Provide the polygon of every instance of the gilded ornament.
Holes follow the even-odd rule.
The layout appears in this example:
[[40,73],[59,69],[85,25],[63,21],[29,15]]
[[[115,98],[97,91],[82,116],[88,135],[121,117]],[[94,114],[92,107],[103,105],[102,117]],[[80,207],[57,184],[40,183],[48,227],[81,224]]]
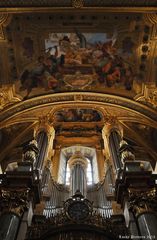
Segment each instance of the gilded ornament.
[[11,15],[7,14],[2,14],[4,13],[0,14],[0,41],[4,41],[5,39],[4,27],[6,27],[9,23],[11,19]]
[[130,210],[132,210],[135,214],[136,215],[140,214],[144,212],[151,211],[156,211],[157,209],[157,192],[156,188],[153,188],[148,191],[135,191],[131,189],[129,189],[129,196]]
[[20,101],[20,99],[19,98],[15,96],[14,89],[14,87],[12,86],[10,87],[2,87],[0,90],[0,110],[4,109],[7,106]]
[[136,96],[135,100],[137,101],[144,102],[148,105],[148,104],[150,105],[151,104],[153,108],[156,108],[157,106],[157,92],[155,84],[150,84],[152,85],[148,84],[150,85],[144,85],[143,88],[142,93],[143,94]]
[[146,13],[145,15],[144,13],[144,18],[145,22],[150,24],[150,23],[154,25],[155,24],[157,23],[157,17],[156,13]]
[[35,162],[38,156],[39,151],[37,141],[35,140],[33,140],[31,141],[23,147],[23,161],[27,161],[25,162],[29,161],[33,163]]
[[82,8],[84,5],[84,0],[72,0],[72,7],[77,8]]
[[4,209],[7,208],[8,210],[8,211],[16,213],[17,215],[21,217],[25,210],[28,209],[28,203],[29,193],[29,189],[27,188],[20,188],[22,189],[14,190],[1,190],[1,195],[0,197],[1,203]]

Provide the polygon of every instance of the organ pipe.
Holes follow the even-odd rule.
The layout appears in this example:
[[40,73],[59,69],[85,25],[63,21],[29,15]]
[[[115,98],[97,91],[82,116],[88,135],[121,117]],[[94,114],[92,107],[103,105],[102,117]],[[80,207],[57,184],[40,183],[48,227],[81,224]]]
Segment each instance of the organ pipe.
[[74,195],[77,190],[79,190],[85,197],[86,195],[87,185],[86,172],[87,164],[87,160],[82,156],[80,152],[76,153],[68,160],[68,162],[70,167],[71,173],[71,195]]

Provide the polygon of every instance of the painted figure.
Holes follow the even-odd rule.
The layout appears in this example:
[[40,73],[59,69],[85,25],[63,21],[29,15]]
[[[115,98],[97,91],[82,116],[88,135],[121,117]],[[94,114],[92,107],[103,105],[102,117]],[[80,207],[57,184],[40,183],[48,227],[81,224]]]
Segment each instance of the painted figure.
[[88,109],[64,109],[66,110],[62,110],[56,113],[55,117],[56,121],[61,122],[93,122],[91,121],[96,122],[101,121],[101,116],[96,110]]
[[[129,59],[132,55],[134,44],[131,39],[131,37],[125,37],[121,45],[121,49],[117,49],[118,32],[114,30],[113,36],[109,39],[106,33],[82,33],[78,30],[76,28],[74,33],[57,33],[51,34],[51,37],[45,41],[46,47],[45,54],[39,57],[35,66],[31,69],[25,69],[20,78],[21,84],[20,91],[28,91],[23,99],[27,99],[34,88],[42,88],[46,91],[59,91],[65,87],[70,90],[87,88],[95,84],[101,92],[106,87],[112,88],[115,86],[121,87],[126,90],[131,91],[134,77],[132,66]],[[131,49],[129,51],[128,49],[130,45]]]

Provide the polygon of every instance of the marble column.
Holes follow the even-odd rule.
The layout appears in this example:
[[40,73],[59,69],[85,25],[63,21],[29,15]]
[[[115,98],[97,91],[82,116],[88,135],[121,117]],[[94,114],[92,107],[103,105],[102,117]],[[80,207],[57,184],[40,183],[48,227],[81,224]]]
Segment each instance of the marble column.
[[44,161],[47,150],[48,142],[48,137],[46,132],[45,131],[41,131],[38,133],[37,140],[39,151],[39,152],[35,166],[35,168],[41,170],[43,166]]
[[111,159],[114,171],[116,176],[122,167],[122,165],[119,153],[119,145],[122,138],[123,132],[123,130],[121,126],[117,120],[115,119],[111,119],[107,121],[106,122],[103,129],[102,130],[102,136],[104,140],[104,145],[106,157],[107,159]]
[[49,122],[49,119],[47,117],[40,119],[40,120],[34,131],[35,133],[35,139],[37,140],[39,151],[38,157],[36,163],[35,168],[41,170],[43,169],[47,161],[51,159],[54,152],[53,151],[53,143],[55,135],[55,131],[53,127]]
[[10,212],[6,213],[8,212],[4,213],[0,216],[0,239],[3,240],[15,240],[17,235],[18,230],[20,222],[20,219],[18,215],[12,212]]
[[145,236],[146,238],[151,240],[156,239],[157,239],[157,214],[156,214],[152,212],[146,212],[141,214],[137,217],[138,227],[139,225],[140,234],[141,236]]

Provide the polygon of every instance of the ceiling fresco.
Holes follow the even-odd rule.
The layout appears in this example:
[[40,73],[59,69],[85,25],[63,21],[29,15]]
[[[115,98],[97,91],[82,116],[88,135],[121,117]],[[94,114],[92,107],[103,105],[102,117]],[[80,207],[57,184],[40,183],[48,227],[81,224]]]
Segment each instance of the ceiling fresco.
[[[0,39],[0,60],[1,66],[0,73],[0,77],[2,89],[0,92],[0,111],[7,110],[0,119],[3,119],[15,112],[19,112],[39,104],[43,104],[56,103],[62,101],[89,101],[104,102],[110,104],[116,104],[139,111],[141,109],[140,104],[144,106],[142,112],[143,114],[147,111],[145,104],[150,108],[152,118],[156,119],[154,112],[157,106],[156,90],[157,74],[156,68],[157,50],[157,22],[155,14],[147,14],[140,12],[103,12],[104,11],[96,12],[76,11],[76,13],[63,11],[54,12],[44,11],[33,13],[28,8],[28,13],[19,12],[2,16],[5,23],[1,28]],[[74,110],[73,105],[68,109]]]
[[[34,95],[50,92],[71,91],[78,90],[103,92],[107,89],[120,89],[128,91],[132,91],[133,81],[137,78],[135,52],[135,42],[133,41],[131,36],[125,36],[119,43],[120,46],[118,48],[118,34],[117,29],[109,39],[106,33],[83,33],[76,30],[78,33],[51,33],[48,39],[45,39],[45,53],[43,49],[36,61],[31,63],[23,69],[18,79],[17,90],[20,95],[24,96],[24,99]],[[32,37],[25,37],[21,43],[22,54],[24,58],[32,59],[34,52],[34,43]]]
[[[37,96],[53,93],[81,91],[83,92],[109,93],[132,98],[136,95],[135,86],[140,85],[146,81],[145,66],[141,64],[141,60],[139,54],[139,46],[141,46],[141,40],[145,30],[145,41],[148,41],[150,29],[148,25],[142,26],[140,15],[132,15],[129,17],[126,15],[113,16],[111,20],[106,14],[105,19],[102,15],[98,18],[91,15],[86,20],[85,16],[77,16],[76,20],[63,15],[54,17],[50,16],[42,17],[39,14],[35,15],[27,15],[23,17],[15,16],[10,24],[7,28],[7,37],[10,43],[9,54],[9,58],[12,65],[10,72],[10,79],[15,85],[15,92],[24,100]],[[143,62],[147,58],[146,54],[147,50],[145,45],[143,57]]]
[[[1,152],[0,161],[4,170],[7,163],[22,158],[22,144],[36,136],[39,130],[44,129],[51,133],[53,149],[49,159],[53,159],[55,151],[58,152],[61,147],[67,148],[71,146],[82,146],[96,148],[98,152],[105,149],[104,133],[112,126],[119,126],[123,131],[123,136],[135,149],[135,155],[137,160],[143,159],[151,162],[154,168],[157,157],[156,147],[157,137],[157,56],[157,27],[156,0],[142,0],[138,1],[132,0],[99,0],[95,1],[83,0],[78,1],[68,0],[26,0],[16,1],[0,0],[0,130],[0,148]],[[73,2],[83,2],[82,6],[74,6]],[[146,11],[142,6],[147,6]],[[156,10],[152,10],[154,5]]]

